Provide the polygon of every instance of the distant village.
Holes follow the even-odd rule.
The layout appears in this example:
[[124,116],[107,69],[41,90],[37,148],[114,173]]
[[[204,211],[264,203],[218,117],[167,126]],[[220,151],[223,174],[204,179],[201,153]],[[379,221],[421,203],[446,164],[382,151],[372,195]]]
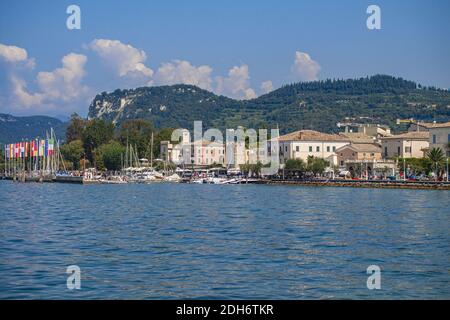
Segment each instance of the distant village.
[[[363,124],[347,122],[337,124],[343,131],[337,134],[331,134],[310,130],[301,130],[283,135],[278,138],[280,169],[288,169],[289,160],[300,160],[306,163],[312,158],[325,160],[328,165],[323,174],[334,178],[338,175],[348,178],[370,179],[403,176],[403,172],[410,175],[413,173],[405,159],[418,159],[427,158],[431,150],[436,149],[447,162],[450,155],[450,122],[442,123],[431,123],[409,120],[398,120],[398,123],[409,122],[409,131],[398,134],[393,134],[390,128],[384,125],[374,124]],[[245,146],[245,142],[234,143],[231,148],[225,144],[214,141],[204,140],[191,144],[190,164],[195,168],[210,167],[214,165],[230,168],[230,162],[237,172],[244,165],[249,163],[251,159],[263,159],[267,160],[271,153],[270,141],[267,150],[258,149],[256,156]],[[183,149],[170,141],[162,141],[160,147],[160,153],[162,160],[168,163],[180,163],[183,156]],[[186,144],[190,143],[189,134],[187,130],[180,142]],[[441,166],[443,177],[447,176],[447,169]],[[294,168],[286,171],[299,171]]]
[[[404,187],[405,183],[418,182],[422,187],[429,182],[428,187],[449,189],[450,123],[422,122],[411,119],[397,121],[398,125],[406,122],[409,126],[406,132],[394,134],[387,125],[358,123],[351,120],[337,124],[341,131],[333,134],[310,130],[300,130],[279,136],[273,132],[274,136],[262,138],[241,127],[227,131],[227,138],[232,137],[231,141],[224,142],[205,131],[203,138],[192,139],[188,129],[161,129],[158,134],[165,137],[154,144],[154,135],[150,123],[144,120],[134,120],[122,126],[119,132],[114,133],[114,125],[101,120],[87,121],[74,116],[66,135],[71,141],[61,146],[52,129],[46,138],[5,145],[2,178],[25,182],[111,183],[131,183],[176,182],[226,184],[255,183],[291,183],[317,182],[344,186],[356,180],[371,186],[387,183],[384,187],[392,187],[394,181],[403,183],[398,187]],[[137,143],[129,143],[130,134],[134,134],[134,141],[141,141],[140,147]],[[154,159],[154,146],[159,152],[158,157]],[[215,134],[222,135],[217,129]]]

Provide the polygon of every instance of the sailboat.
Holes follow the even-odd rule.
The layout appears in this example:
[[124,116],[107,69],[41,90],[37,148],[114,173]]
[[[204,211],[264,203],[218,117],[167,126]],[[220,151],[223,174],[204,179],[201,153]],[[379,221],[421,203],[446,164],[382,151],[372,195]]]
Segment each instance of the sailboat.
[[136,148],[129,144],[127,144],[123,166],[122,170],[124,175],[127,179],[127,181],[134,183],[147,183],[158,182],[163,181],[163,175],[155,170],[152,165],[153,163],[153,132],[152,134],[150,150],[151,148],[151,159],[149,164],[146,158],[139,159],[138,154]]

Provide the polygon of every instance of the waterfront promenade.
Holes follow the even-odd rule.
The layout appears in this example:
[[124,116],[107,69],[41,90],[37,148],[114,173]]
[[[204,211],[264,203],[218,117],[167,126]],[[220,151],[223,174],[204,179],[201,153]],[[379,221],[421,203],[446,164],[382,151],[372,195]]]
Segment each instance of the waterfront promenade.
[[342,187],[367,188],[378,188],[401,189],[446,190],[450,190],[450,182],[438,181],[413,181],[391,180],[294,180],[272,179],[268,179],[266,180],[261,180],[260,183],[263,184],[295,185],[308,186],[319,186]]

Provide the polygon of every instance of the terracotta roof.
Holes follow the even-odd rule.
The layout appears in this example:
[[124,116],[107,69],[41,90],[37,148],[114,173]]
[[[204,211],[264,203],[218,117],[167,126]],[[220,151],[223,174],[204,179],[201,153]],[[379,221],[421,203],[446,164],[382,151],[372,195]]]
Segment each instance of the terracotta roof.
[[341,147],[336,150],[336,152],[338,152],[346,148],[349,148],[357,152],[361,152],[378,153],[378,152],[381,153],[381,148],[374,144],[365,144],[360,143],[356,144],[352,144]]
[[279,137],[279,141],[336,141],[341,142],[350,141],[349,139],[336,134],[327,134],[312,130],[301,130],[299,131],[293,132]]
[[343,137],[347,138],[353,143],[373,143],[374,140],[373,137],[367,135],[363,133],[353,132],[342,132],[338,134],[342,136]]
[[430,123],[420,122],[416,124],[419,126],[421,126],[429,129],[432,128],[443,128],[450,127],[450,122],[440,123]]
[[395,135],[387,137],[382,137],[381,140],[392,139],[407,139],[412,140],[410,139],[421,140],[428,140],[429,138],[429,132],[419,132],[411,131],[413,132],[408,132],[397,135]]

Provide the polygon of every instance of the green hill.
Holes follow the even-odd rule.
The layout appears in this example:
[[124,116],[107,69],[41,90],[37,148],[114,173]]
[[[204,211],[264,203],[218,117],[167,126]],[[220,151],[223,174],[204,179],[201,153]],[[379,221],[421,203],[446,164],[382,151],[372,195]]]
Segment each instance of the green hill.
[[349,118],[357,122],[386,124],[398,129],[394,123],[397,118],[413,118],[429,121],[450,121],[450,91],[431,88],[424,88],[411,81],[384,75],[377,75],[367,78],[344,80],[331,80],[292,84],[285,86],[252,100],[242,101],[220,96],[191,85],[179,85],[155,87],[144,87],[127,90],[117,90],[111,93],[103,93],[96,96],[89,108],[89,118],[99,118],[113,121],[118,124],[127,119],[143,118],[151,120],[156,127],[175,127],[192,128],[194,120],[203,120],[204,127],[231,128],[241,125],[254,128],[279,126],[281,133],[302,129],[313,129],[326,132],[337,131],[336,123]]
[[56,135],[58,139],[65,140],[65,132],[66,124],[60,120],[55,118],[44,116],[32,116],[18,117],[7,114],[0,114],[0,144],[11,143],[29,140],[39,137],[45,137],[46,132],[50,132],[51,127],[55,130]]

